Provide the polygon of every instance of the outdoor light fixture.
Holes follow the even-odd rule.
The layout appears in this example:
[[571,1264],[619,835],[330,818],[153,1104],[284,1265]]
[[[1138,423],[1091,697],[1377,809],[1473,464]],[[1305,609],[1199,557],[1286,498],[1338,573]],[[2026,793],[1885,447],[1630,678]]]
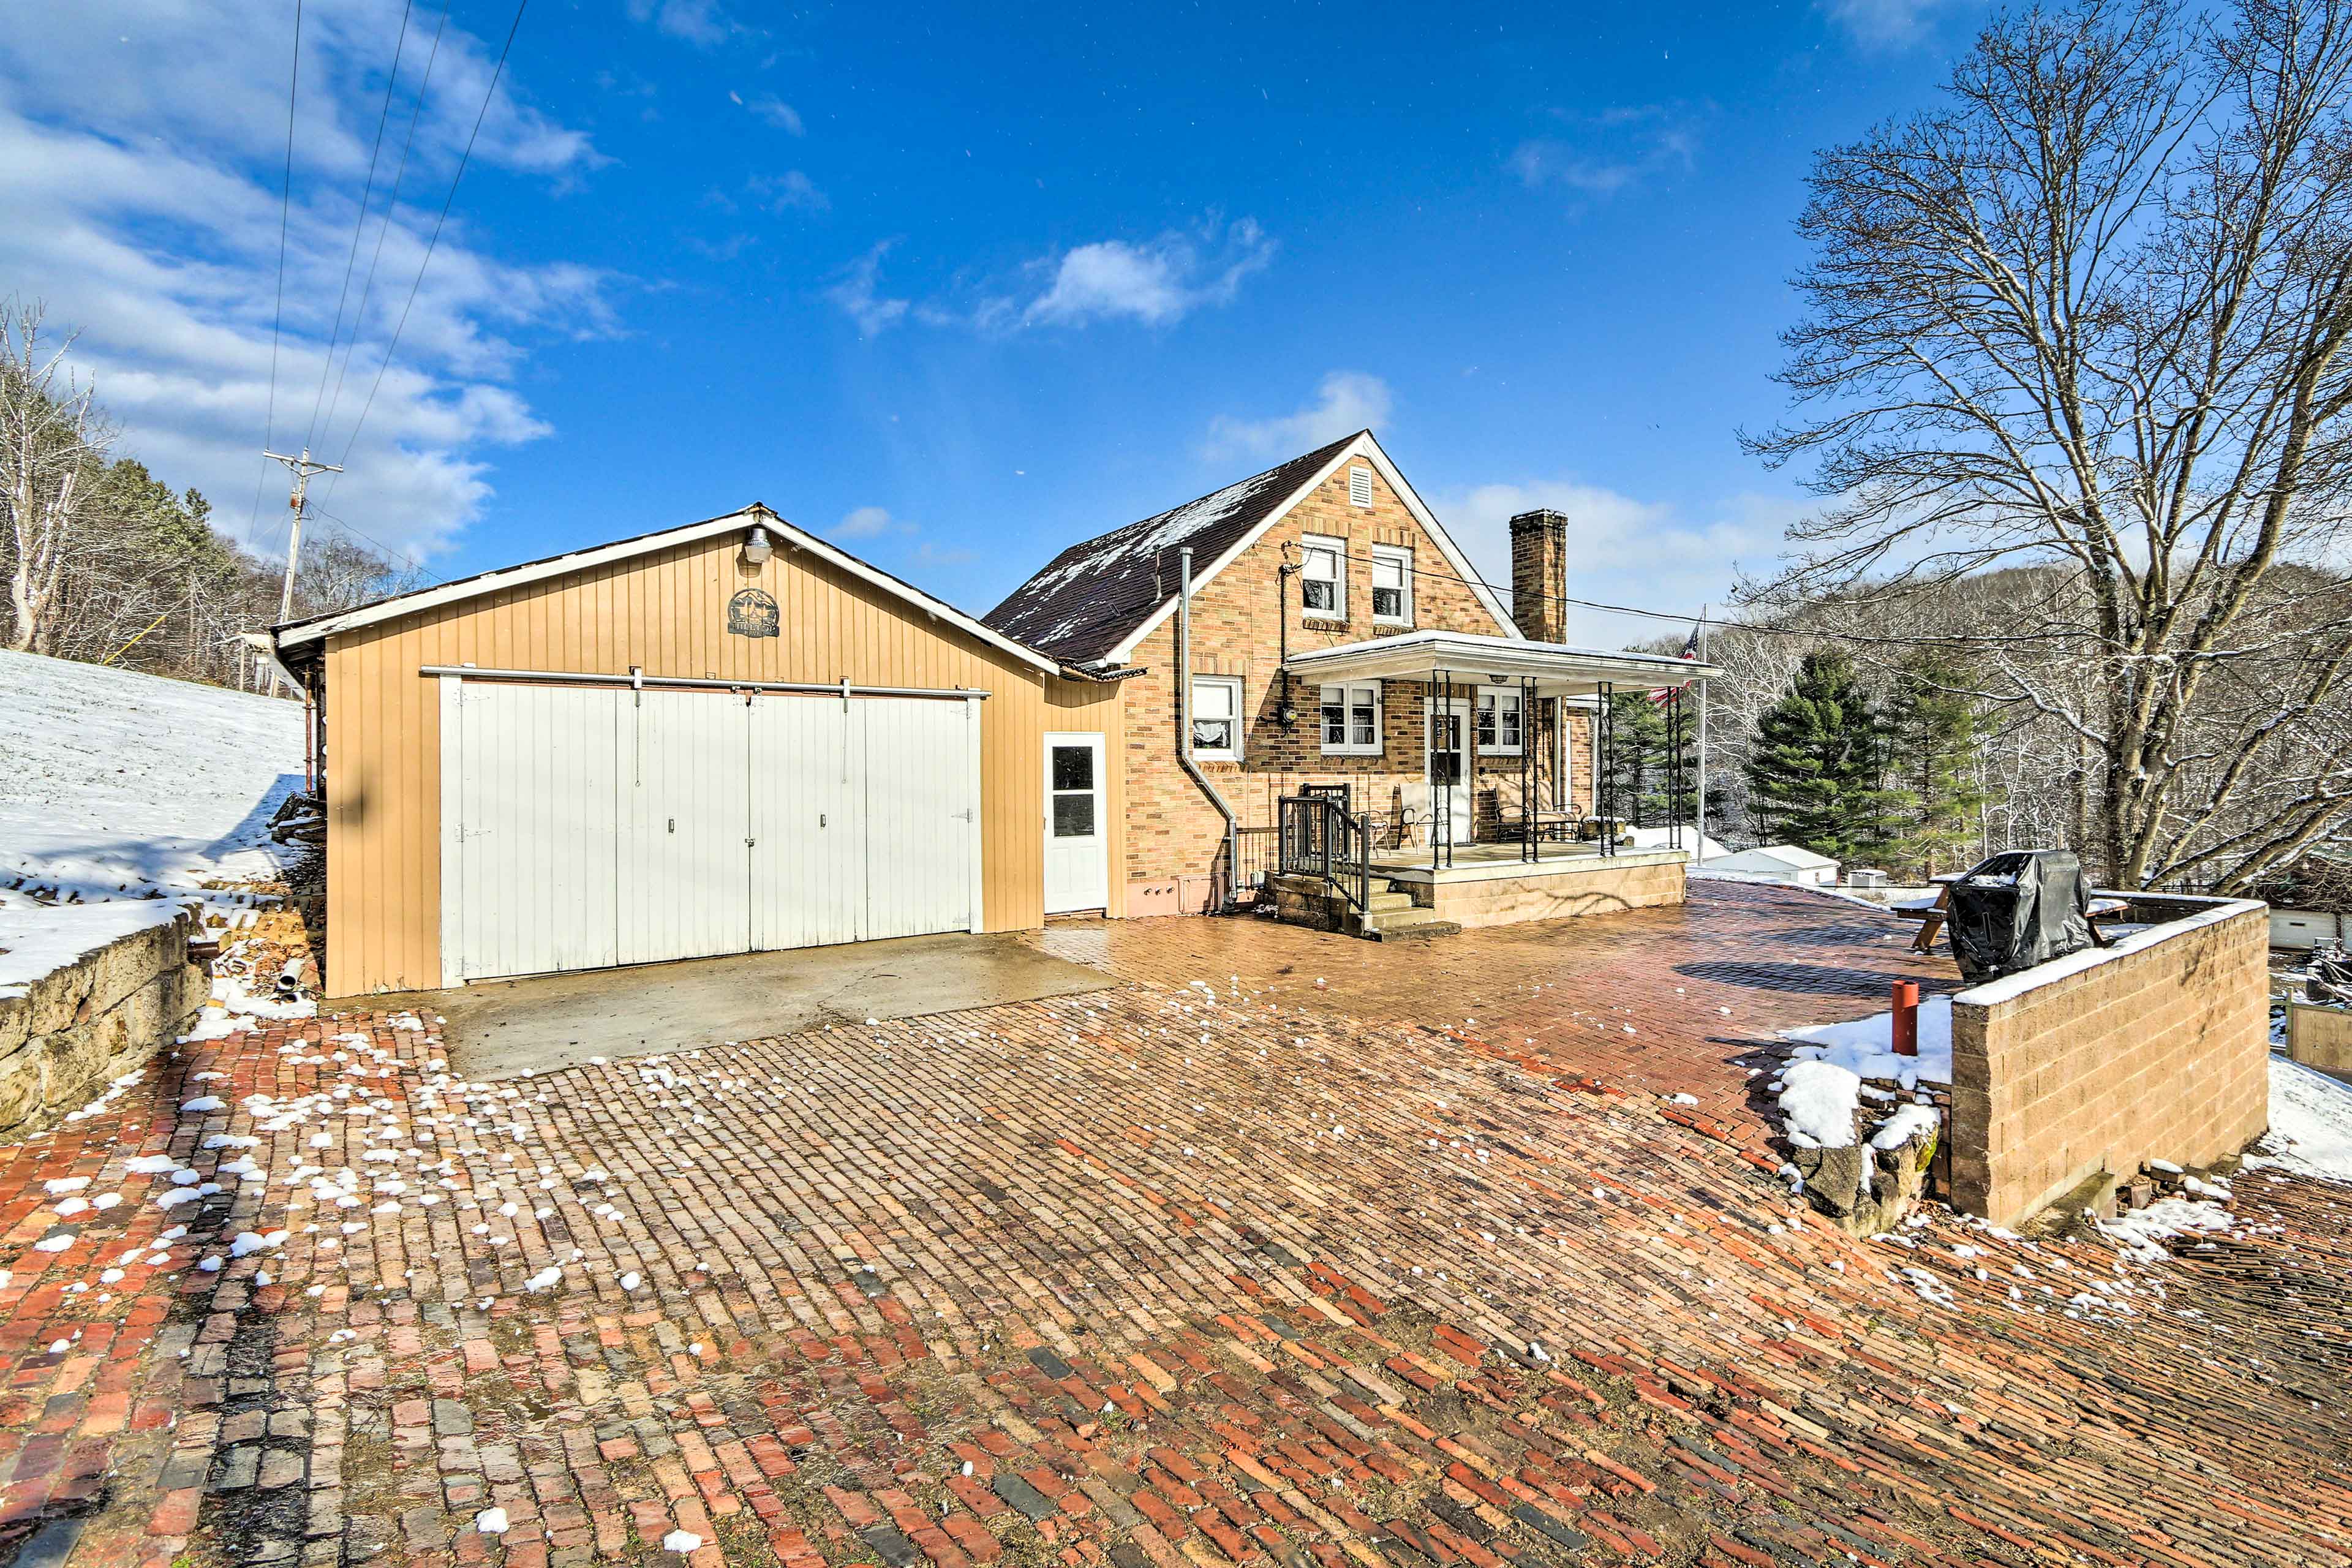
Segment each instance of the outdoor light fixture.
[[754,569],[763,566],[772,554],[772,544],[763,526],[752,525],[740,551],[740,560],[745,566]]

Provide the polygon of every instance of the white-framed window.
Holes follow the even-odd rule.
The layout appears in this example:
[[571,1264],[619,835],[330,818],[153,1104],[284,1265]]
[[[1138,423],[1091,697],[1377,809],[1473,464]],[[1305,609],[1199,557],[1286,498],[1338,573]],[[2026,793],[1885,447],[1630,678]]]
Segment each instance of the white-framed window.
[[1477,699],[1475,736],[1478,752],[1487,754],[1519,755],[1523,747],[1524,728],[1523,694],[1518,689],[1482,687]]
[[1408,626],[1412,623],[1412,555],[1409,547],[1373,545],[1370,552],[1371,614],[1375,624]]
[[1302,562],[1301,578],[1303,611],[1308,617],[1346,620],[1346,541],[1324,536],[1306,535],[1301,538]]
[[1374,505],[1374,490],[1371,469],[1363,466],[1353,466],[1349,473],[1349,497],[1351,505],[1358,508],[1370,509]]
[[1243,684],[1239,678],[1197,675],[1192,678],[1191,723],[1194,755],[1202,761],[1240,762],[1243,752]]
[[1365,684],[1331,684],[1321,687],[1322,753],[1380,756],[1383,751],[1381,687],[1376,683]]

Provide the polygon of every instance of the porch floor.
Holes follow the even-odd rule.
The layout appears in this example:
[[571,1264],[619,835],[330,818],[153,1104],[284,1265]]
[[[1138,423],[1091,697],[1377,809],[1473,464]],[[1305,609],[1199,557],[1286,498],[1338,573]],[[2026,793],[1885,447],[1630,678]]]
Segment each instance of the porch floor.
[[1597,845],[1580,842],[1545,842],[1538,847],[1541,859],[1529,861],[1523,845],[1516,842],[1455,844],[1451,852],[1451,865],[1432,866],[1433,851],[1427,845],[1374,848],[1370,856],[1372,875],[1444,879],[1451,874],[1490,878],[1507,867],[1507,874],[1534,876],[1589,872],[1612,867],[1654,863],[1663,859],[1687,858],[1688,850],[1621,848],[1615,855],[1603,855]]

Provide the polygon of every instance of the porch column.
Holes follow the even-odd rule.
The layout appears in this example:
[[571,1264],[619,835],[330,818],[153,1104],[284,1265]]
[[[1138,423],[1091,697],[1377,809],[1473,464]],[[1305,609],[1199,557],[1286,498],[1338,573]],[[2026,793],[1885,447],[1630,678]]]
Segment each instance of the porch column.
[[1693,852],[1693,865],[1703,864],[1707,842],[1706,831],[1708,731],[1707,682],[1703,679],[1698,681],[1698,721],[1696,752],[1697,767],[1696,794],[1697,838]]

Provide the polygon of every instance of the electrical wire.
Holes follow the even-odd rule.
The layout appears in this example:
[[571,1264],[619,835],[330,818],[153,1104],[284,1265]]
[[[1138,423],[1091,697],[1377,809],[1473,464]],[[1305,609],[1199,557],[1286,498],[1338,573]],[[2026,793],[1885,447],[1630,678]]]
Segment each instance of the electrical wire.
[[[303,0],[296,0],[284,173],[281,186],[281,230],[277,279],[270,370],[265,432],[265,449],[274,442],[274,405],[282,321],[285,272],[290,210],[290,184],[299,77]],[[268,462],[265,458],[248,519],[247,542],[250,545],[257,518],[259,500],[268,477]]]
[[[528,0],[520,1],[476,119],[412,287],[366,400],[337,466],[345,467],[387,370],[448,216],[480,129],[502,76],[515,37],[528,5]],[[331,496],[334,486],[330,485],[327,495]]]
[[[307,452],[317,434],[320,411],[326,397],[328,375],[334,364],[334,353],[349,298],[349,286],[370,205],[384,133],[394,93],[414,0],[404,0],[403,16],[371,155],[371,159],[339,295],[337,308],[309,427],[303,444]],[[358,331],[358,321],[354,320],[354,339]]]
[[[341,368],[336,374],[334,392],[329,401],[324,424],[331,430],[347,374],[357,351],[360,324],[364,322],[386,237],[393,226],[405,170],[451,9],[450,0],[446,1],[419,85],[387,205],[363,286],[352,339],[347,343]],[[336,479],[331,477],[325,494],[331,497]]]
[[432,571],[411,552],[395,548],[367,533],[335,514],[313,510],[310,515],[328,521],[348,535],[382,552],[387,558],[422,574],[437,584],[446,584],[449,580]]
[[[1756,634],[1885,646],[1916,647],[1924,642],[1945,644],[1984,643],[2009,645],[2021,641],[2059,640],[2063,641],[2098,640],[2093,632],[2027,632],[1979,637],[1958,634],[1907,637],[1771,626],[1682,612],[1663,612],[1555,594],[1544,594],[1549,602],[1618,615]],[[1514,587],[1478,578],[1425,570],[1416,564],[1408,569],[1414,579],[1452,582],[1518,597]],[[1318,543],[1316,551],[1352,561],[1370,563],[1373,557]]]

